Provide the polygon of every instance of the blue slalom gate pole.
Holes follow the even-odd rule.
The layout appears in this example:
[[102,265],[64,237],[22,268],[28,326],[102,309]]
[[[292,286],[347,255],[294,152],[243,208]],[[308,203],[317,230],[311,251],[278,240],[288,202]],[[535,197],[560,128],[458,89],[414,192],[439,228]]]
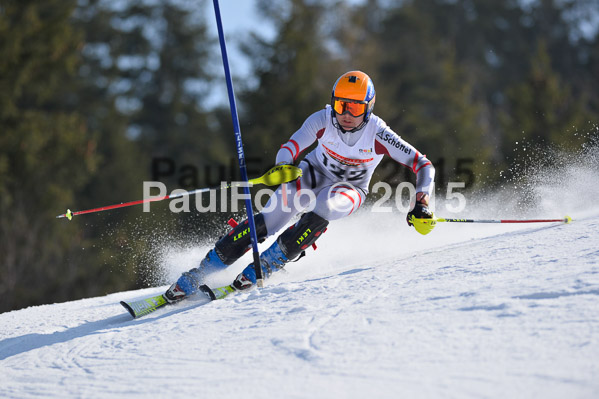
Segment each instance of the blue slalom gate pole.
[[[247,170],[239,122],[231,75],[230,72],[226,46],[218,0],[213,0],[219,38],[227,87],[237,149],[238,161],[240,169],[242,181],[246,183],[248,182]],[[254,265],[258,287],[263,287],[263,282],[262,269],[260,265],[258,246],[258,242],[253,212],[253,208],[250,195],[249,184],[245,184],[243,188],[245,199],[245,205],[248,217],[253,254]]]

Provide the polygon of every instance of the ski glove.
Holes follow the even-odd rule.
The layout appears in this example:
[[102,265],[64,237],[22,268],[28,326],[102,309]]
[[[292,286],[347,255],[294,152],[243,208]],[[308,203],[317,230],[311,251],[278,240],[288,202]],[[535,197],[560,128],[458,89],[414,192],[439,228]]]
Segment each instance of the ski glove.
[[406,220],[409,226],[413,226],[412,219],[412,217],[420,219],[422,218],[429,219],[433,217],[433,214],[429,209],[427,205],[420,203],[416,203],[415,207],[407,214],[407,216]]

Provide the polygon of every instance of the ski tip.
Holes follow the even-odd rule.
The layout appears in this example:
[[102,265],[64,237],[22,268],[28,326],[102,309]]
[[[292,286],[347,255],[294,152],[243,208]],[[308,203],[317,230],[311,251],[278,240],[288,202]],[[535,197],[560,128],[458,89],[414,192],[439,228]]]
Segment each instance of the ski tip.
[[199,287],[200,290],[205,294],[212,300],[216,300],[216,296],[214,292],[213,292],[211,288],[204,284]]
[[568,224],[572,222],[572,218],[570,216],[566,215],[564,221],[564,223]]
[[134,311],[126,302],[122,301],[120,301],[120,304],[130,313],[133,318],[136,318],[135,312]]

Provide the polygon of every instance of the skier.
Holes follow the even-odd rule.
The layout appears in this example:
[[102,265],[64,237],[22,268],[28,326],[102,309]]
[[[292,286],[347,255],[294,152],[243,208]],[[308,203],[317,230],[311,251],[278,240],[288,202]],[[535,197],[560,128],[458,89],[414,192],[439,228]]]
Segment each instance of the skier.
[[[360,71],[350,71],[339,77],[333,86],[331,104],[309,116],[303,124],[279,150],[276,157],[276,164],[295,164],[303,151],[317,141],[318,145],[298,163],[304,174],[296,181],[281,185],[271,197],[263,211],[255,216],[256,233],[259,241],[278,232],[295,216],[307,208],[307,212],[294,224],[283,231],[272,245],[259,256],[264,278],[268,277],[274,272],[283,268],[287,262],[295,260],[325,232],[330,221],[348,216],[356,211],[364,201],[368,191],[368,186],[375,169],[385,155],[410,168],[417,176],[415,207],[407,214],[407,223],[412,226],[412,218],[432,218],[432,212],[427,208],[434,178],[434,168],[428,159],[389,128],[383,120],[372,113],[375,102],[375,91],[373,83],[367,74]],[[184,273],[167,291],[164,295],[168,302],[173,303],[197,292],[207,274],[227,268],[251,248],[248,220],[235,227],[217,242],[198,266]],[[246,290],[256,283],[255,265],[249,264],[231,285],[237,290]],[[314,195],[302,195],[309,189]]]

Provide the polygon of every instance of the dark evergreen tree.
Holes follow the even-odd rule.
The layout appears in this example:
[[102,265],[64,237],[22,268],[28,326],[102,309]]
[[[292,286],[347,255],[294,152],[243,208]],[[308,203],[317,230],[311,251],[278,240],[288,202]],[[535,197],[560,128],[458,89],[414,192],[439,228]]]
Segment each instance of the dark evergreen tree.
[[68,23],[75,1],[4,1],[0,9],[0,251],[0,293],[3,299],[0,310],[72,298],[70,290],[80,279],[80,270],[71,258],[84,242],[77,223],[66,225],[57,221],[55,215],[65,210],[65,205],[73,200],[78,190],[86,183],[97,167],[97,154],[94,140],[89,136],[84,119],[79,113],[61,105],[60,98],[68,95],[68,88],[77,66],[77,52],[81,42],[81,34]]
[[[210,120],[205,101],[210,92],[208,67],[211,63],[213,40],[209,37],[202,12],[205,2],[189,4],[173,1],[154,3],[135,1],[120,5],[92,0],[77,9],[76,20],[85,33],[86,43],[82,52],[84,65],[80,69],[84,89],[78,94],[86,99],[92,124],[98,128],[103,173],[87,187],[86,195],[97,204],[141,198],[143,181],[158,179],[167,185],[168,191],[178,188],[191,189],[207,185],[209,178],[226,165],[235,152],[233,142],[227,149],[217,124]],[[159,261],[153,255],[165,236],[175,240],[198,230],[198,222],[192,197],[189,213],[173,214],[166,203],[152,204],[152,214],[146,214],[138,207],[99,215],[100,222],[92,227],[96,236],[109,225],[110,234],[103,234],[104,244],[97,255],[105,264],[131,271],[155,268]],[[146,280],[144,272],[137,276],[139,281]],[[157,168],[162,174],[156,175]]]
[[240,98],[243,102],[242,127],[247,149],[248,155],[262,157],[272,163],[280,145],[288,140],[289,136],[295,132],[309,115],[323,108],[330,100],[330,93],[333,82],[343,72],[338,68],[331,68],[332,58],[323,41],[323,21],[325,14],[326,4],[302,0],[291,0],[275,3],[264,1],[258,3],[262,14],[274,23],[277,35],[273,41],[269,42],[254,34],[245,44],[244,51],[252,59],[253,75],[256,80],[255,85],[241,93]]
[[583,131],[590,115],[585,111],[585,104],[585,97],[575,97],[570,85],[562,81],[551,65],[551,61],[544,41],[540,41],[538,47],[531,60],[530,71],[526,80],[506,90],[509,107],[509,111],[503,115],[505,138],[503,145],[503,153],[511,156],[519,141],[533,148],[541,148],[552,144],[563,149],[577,149],[587,138]]
[[464,67],[457,61],[455,43],[437,33],[434,20],[428,13],[426,7],[418,1],[387,11],[370,45],[377,47],[378,58],[374,76],[378,82],[377,111],[397,132],[418,148],[422,149],[438,166],[437,184],[440,189],[448,180],[462,180],[469,184],[474,183],[475,173],[481,173],[485,168],[485,162],[490,159],[491,151],[490,145],[479,122],[481,110],[474,98],[473,83]]

